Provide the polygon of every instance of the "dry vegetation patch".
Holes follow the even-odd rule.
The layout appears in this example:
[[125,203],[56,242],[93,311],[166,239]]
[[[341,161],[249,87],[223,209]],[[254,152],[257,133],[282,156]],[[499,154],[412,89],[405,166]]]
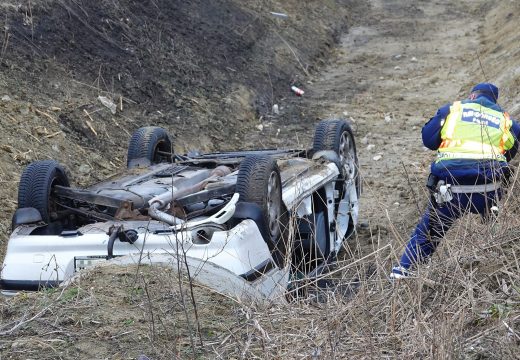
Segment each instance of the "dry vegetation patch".
[[152,358],[360,358],[416,358],[515,359],[520,347],[520,302],[518,246],[519,233],[508,226],[508,222],[500,219],[494,225],[482,225],[476,217],[454,228],[438,256],[419,269],[417,278],[390,283],[384,266],[394,257],[368,256],[361,261],[347,263],[340,261],[333,275],[325,279],[335,287],[318,290],[310,284],[306,297],[297,298],[286,304],[258,305],[236,301],[193,284],[170,269],[158,266],[103,266],[89,270],[65,287],[45,291],[41,293],[23,293],[1,300],[2,325],[0,331],[1,352],[9,358],[98,358],[108,356],[112,358],[135,358],[143,354]]

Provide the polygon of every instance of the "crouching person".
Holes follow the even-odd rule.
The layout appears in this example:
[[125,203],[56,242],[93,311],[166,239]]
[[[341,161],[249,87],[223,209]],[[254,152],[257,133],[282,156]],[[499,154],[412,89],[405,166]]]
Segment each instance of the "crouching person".
[[441,107],[422,129],[422,139],[425,146],[437,152],[437,158],[431,165],[431,173],[427,183],[432,195],[431,201],[411,236],[397,266],[393,267],[389,278],[396,279],[411,276],[413,267],[429,258],[434,252],[442,239],[455,220],[470,212],[479,214],[485,218],[489,215],[491,209],[495,210],[502,193],[501,184],[511,173],[508,162],[516,155],[520,133],[520,124],[513,120],[509,116],[497,103],[499,91],[495,85],[488,83],[481,83],[474,86],[468,98]]

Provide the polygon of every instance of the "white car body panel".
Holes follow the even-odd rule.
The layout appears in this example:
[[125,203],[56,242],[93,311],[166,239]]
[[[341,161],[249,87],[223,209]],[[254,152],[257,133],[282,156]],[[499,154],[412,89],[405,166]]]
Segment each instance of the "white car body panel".
[[[224,267],[236,275],[240,275],[250,270],[261,262],[271,258],[270,252],[253,220],[245,220],[228,231],[216,231],[208,244],[194,244],[191,240],[191,235],[189,231],[181,231],[177,233],[169,233],[157,234],[144,230],[140,232],[138,240],[133,244],[118,241],[114,242],[114,256],[119,256],[133,254],[169,254],[173,256],[184,253],[189,256]],[[75,270],[74,259],[79,256],[106,257],[109,236],[101,230],[109,225],[115,225],[119,223],[108,223],[98,224],[88,224],[81,228],[80,232],[85,231],[81,236],[37,236],[13,234],[9,242],[2,272],[2,279],[54,281],[62,281],[72,276]],[[143,227],[148,222],[143,222]]]
[[[233,216],[238,198],[236,193],[230,202],[220,211],[211,217],[189,221],[181,225],[169,226],[158,221],[111,221],[94,223],[83,226],[77,230],[81,235],[64,236],[60,235],[29,235],[35,226],[22,225],[15,229],[10,237],[0,276],[1,281],[54,282],[58,283],[72,279],[83,268],[102,263],[150,263],[167,264],[177,270],[179,260],[183,264],[187,262],[191,273],[197,281],[215,291],[239,298],[246,296],[256,298],[282,299],[289,279],[289,269],[270,266],[265,267],[261,274],[248,281],[243,277],[263,265],[276,264],[255,222],[249,219],[243,220],[231,229],[215,231],[208,244],[194,243],[192,229],[205,224],[222,224]],[[335,163],[296,158],[288,160],[280,166],[282,182],[282,200],[289,211],[300,216],[311,212],[310,196],[319,188],[325,187],[328,201],[334,202],[333,183],[340,173]],[[121,225],[126,229],[137,229],[138,239],[134,244],[116,241],[113,248],[114,259],[106,261],[110,227]],[[331,232],[334,250],[338,251],[346,231],[345,223]],[[334,206],[329,206],[329,216],[334,216]],[[345,213],[351,210],[344,206],[340,209]]]

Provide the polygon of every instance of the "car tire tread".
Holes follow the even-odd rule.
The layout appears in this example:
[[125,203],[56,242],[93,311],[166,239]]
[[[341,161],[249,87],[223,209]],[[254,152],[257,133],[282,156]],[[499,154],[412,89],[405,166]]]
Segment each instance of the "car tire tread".
[[21,176],[18,193],[18,208],[31,207],[36,208],[40,213],[44,222],[49,223],[50,219],[49,209],[52,186],[55,185],[70,186],[67,176],[63,168],[55,160],[44,160],[31,163],[25,169]]

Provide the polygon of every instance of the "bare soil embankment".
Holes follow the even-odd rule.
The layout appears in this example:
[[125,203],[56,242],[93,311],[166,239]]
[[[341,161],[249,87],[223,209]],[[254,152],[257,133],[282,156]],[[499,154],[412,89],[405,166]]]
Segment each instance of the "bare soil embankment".
[[[1,200],[5,213],[0,222],[0,249],[4,249],[9,229],[10,215],[16,207],[17,182],[24,165],[33,160],[52,158],[65,165],[74,184],[85,185],[103,179],[117,171],[125,164],[126,148],[131,133],[137,128],[151,124],[166,127],[175,137],[174,145],[177,152],[192,150],[210,151],[275,145],[268,138],[260,143],[249,141],[249,134],[258,132],[257,125],[267,126],[275,100],[291,95],[290,86],[302,82],[326,56],[357,8],[356,1],[339,0],[314,3],[263,1],[153,1],[81,2],[65,0],[5,1],[0,3],[2,28],[0,36],[0,116],[2,131],[0,140]],[[101,103],[99,96],[108,98],[114,105],[112,110]],[[274,16],[270,12],[288,13],[285,19]],[[292,116],[290,111],[284,111],[284,117]]]

